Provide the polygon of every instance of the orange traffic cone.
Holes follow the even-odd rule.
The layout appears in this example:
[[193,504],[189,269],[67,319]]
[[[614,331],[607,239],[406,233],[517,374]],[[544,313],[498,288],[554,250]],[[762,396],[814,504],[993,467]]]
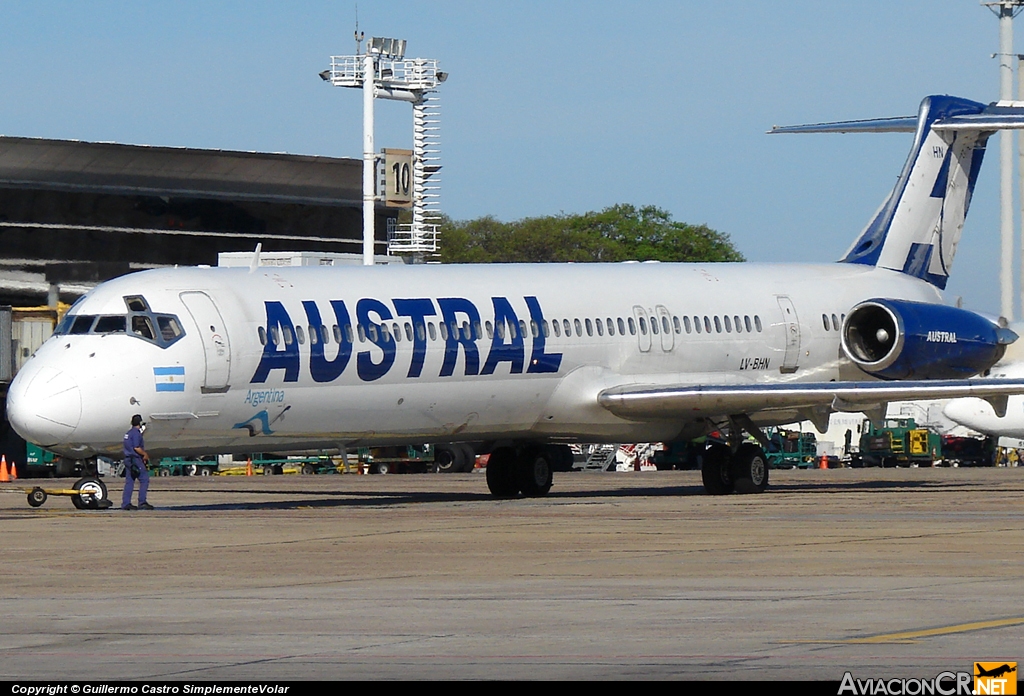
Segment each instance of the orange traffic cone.
[[0,455],[0,482],[9,482],[10,480],[5,455]]
[[9,473],[10,478],[12,481],[18,478],[16,470],[15,462],[12,460],[9,467],[10,470]]
[[827,455],[823,454],[820,459],[819,467],[818,468],[822,470],[828,470],[828,459]]
[[246,476],[252,476],[254,475],[253,470],[251,458],[247,460],[246,471]]

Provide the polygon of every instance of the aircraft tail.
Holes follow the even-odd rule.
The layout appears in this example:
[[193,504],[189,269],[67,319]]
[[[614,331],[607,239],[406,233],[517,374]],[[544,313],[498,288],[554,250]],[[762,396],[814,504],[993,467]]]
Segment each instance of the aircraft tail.
[[794,126],[772,129],[771,133],[860,132],[915,132],[914,144],[893,190],[841,261],[888,268],[925,280],[942,289],[946,285],[989,137],[998,130],[1024,128],[1024,102],[1000,103],[989,105],[951,96],[930,96],[923,99],[917,116]]

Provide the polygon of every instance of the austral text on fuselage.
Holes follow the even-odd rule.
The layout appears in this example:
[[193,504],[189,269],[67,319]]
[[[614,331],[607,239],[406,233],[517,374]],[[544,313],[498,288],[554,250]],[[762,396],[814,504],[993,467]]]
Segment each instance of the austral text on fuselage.
[[[375,298],[360,298],[355,305],[356,321],[354,326],[344,300],[329,300],[330,310],[334,316],[334,332],[329,331],[317,301],[305,300],[301,302],[311,332],[309,344],[309,369],[314,382],[327,383],[340,377],[350,362],[356,337],[361,342],[368,341],[380,350],[355,352],[358,379],[369,382],[382,378],[393,368],[397,354],[396,338],[385,322],[408,318],[407,340],[412,341],[412,353],[406,377],[417,378],[422,374],[428,343],[428,317],[439,317],[438,329],[444,342],[444,357],[439,376],[453,376],[460,350],[464,353],[465,375],[490,375],[502,363],[509,363],[510,373],[556,373],[561,363],[562,354],[545,352],[544,317],[539,301],[533,296],[524,296],[530,319],[529,325],[519,317],[506,297],[492,297],[493,325],[484,337],[479,309],[466,298],[412,298],[392,299],[390,305]],[[281,301],[265,301],[267,319],[262,357],[250,383],[265,383],[274,370],[284,370],[284,383],[299,380],[301,323],[297,327]],[[330,361],[325,354],[325,344],[333,335],[338,354]],[[491,341],[483,364],[477,341]],[[532,336],[531,354],[527,362],[525,339]]]

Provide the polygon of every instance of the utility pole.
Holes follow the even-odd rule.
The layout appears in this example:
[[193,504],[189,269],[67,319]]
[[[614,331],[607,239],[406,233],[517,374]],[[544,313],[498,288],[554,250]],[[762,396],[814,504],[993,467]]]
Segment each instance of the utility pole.
[[[1001,174],[1000,197],[1001,222],[1000,229],[1000,277],[1001,315],[1011,321],[1014,317],[1013,268],[1014,247],[1013,240],[1013,160],[1014,138],[1013,131],[1004,130],[1000,134],[1000,170]],[[1012,21],[1024,5],[1024,0],[982,0],[981,4],[993,11],[999,18],[999,32],[1000,44],[999,53],[994,56],[999,58],[1000,82],[1000,102],[1009,102],[1013,101],[1013,38]]]

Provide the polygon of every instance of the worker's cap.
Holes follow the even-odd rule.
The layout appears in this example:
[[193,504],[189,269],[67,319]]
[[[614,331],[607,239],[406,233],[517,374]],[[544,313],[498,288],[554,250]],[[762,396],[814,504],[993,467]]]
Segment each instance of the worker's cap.
[[139,414],[134,414],[131,420],[131,426],[140,426],[144,424],[143,417]]

